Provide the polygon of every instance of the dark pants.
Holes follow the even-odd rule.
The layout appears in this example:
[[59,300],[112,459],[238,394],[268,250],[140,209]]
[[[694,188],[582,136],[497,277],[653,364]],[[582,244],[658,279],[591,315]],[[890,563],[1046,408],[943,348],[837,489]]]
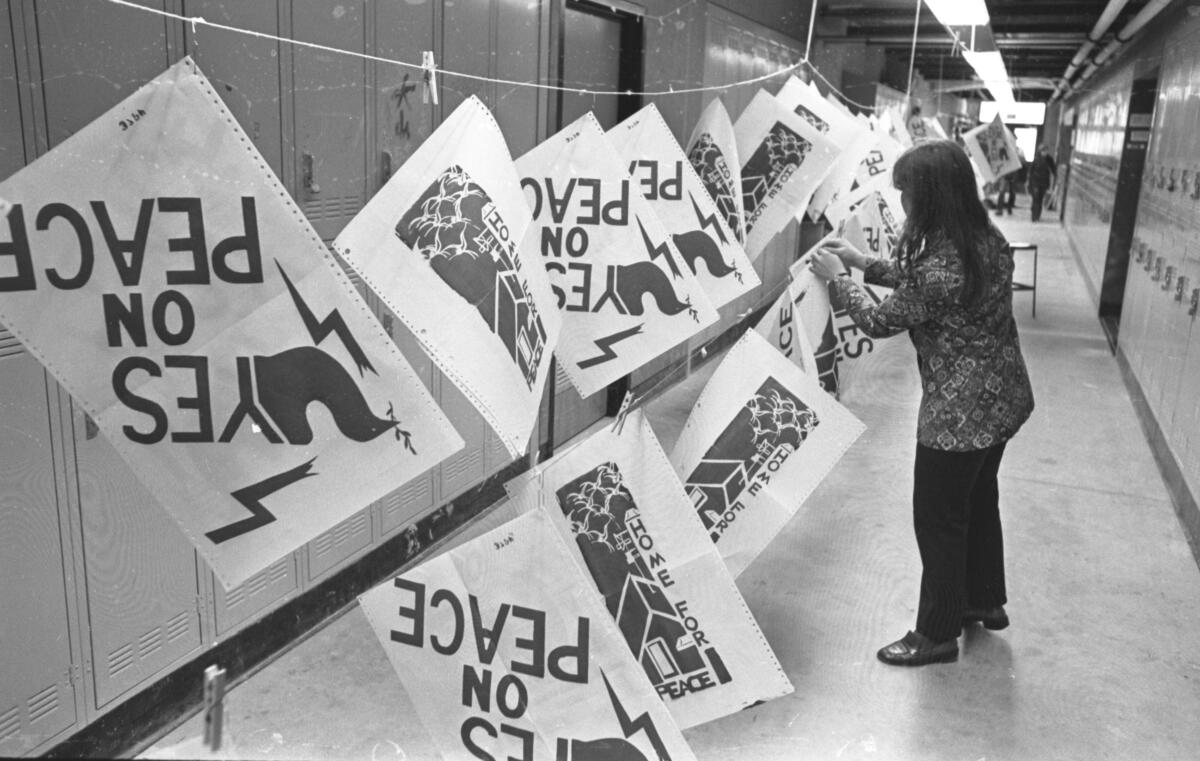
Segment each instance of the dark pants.
[[1044,197],[1047,191],[1046,187],[1030,185],[1029,190],[1031,201],[1031,220],[1035,222],[1040,220]]
[[1011,181],[1003,180],[1000,185],[997,200],[997,216],[1006,211],[1011,215],[1015,202],[1015,190]]
[[967,607],[988,608],[1006,603],[1002,534],[998,506],[999,500],[997,474],[1005,447],[1003,443],[986,449],[966,452],[951,452],[929,448],[918,444],[915,462],[913,503],[915,531],[923,567],[916,631],[938,642],[956,638],[961,632],[961,620]]

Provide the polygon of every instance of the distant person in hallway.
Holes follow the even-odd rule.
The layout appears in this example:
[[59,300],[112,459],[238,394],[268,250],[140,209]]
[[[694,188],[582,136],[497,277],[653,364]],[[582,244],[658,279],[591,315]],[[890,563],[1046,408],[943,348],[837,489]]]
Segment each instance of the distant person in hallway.
[[1001,216],[1005,213],[1012,215],[1015,202],[1016,173],[1012,172],[1001,177],[997,180],[998,194],[996,204],[996,215]]
[[[996,631],[1009,625],[997,476],[1006,445],[1032,413],[1034,400],[1011,309],[1013,258],[1008,244],[981,203],[967,153],[953,141],[937,140],[912,147],[897,159],[892,176],[907,216],[893,260],[868,257],[843,239],[832,239],[811,256],[810,270],[828,282],[833,306],[846,310],[860,330],[872,337],[887,337],[907,331],[916,349],[923,392],[919,410],[913,492],[914,527],[923,569],[915,629],[876,653],[884,663],[912,666],[956,660],[962,626],[977,623]],[[851,276],[848,266],[863,270],[866,282],[895,288],[878,306]]]
[[1031,219],[1034,223],[1040,220],[1043,203],[1046,194],[1053,184],[1056,176],[1056,164],[1047,146],[1043,143],[1039,145],[1035,156],[1028,168],[1028,180],[1027,185],[1031,201]]

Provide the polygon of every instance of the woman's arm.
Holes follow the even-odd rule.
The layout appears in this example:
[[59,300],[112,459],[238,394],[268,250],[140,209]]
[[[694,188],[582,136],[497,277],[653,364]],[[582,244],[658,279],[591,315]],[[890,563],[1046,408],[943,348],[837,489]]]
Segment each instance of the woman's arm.
[[873,301],[858,284],[848,277],[836,277],[829,280],[830,299],[835,309],[844,310],[866,336],[878,338],[894,335],[938,317],[952,307],[963,285],[963,274],[956,268],[949,267],[945,257],[928,256],[915,263],[911,276],[901,280],[891,294],[877,305]]
[[846,240],[842,238],[833,238],[821,245],[820,250],[835,254],[846,266],[861,269],[864,273],[864,278],[867,283],[893,288],[899,283],[899,274],[894,260],[868,256],[864,254]]

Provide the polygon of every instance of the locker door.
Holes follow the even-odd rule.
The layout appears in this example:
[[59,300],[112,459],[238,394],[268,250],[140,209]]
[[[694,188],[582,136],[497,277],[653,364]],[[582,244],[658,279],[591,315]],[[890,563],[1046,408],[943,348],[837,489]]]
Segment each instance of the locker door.
[[[542,21],[543,4],[502,0],[498,6],[497,37],[500,42],[496,47],[497,74],[499,78],[517,81],[538,82],[542,52],[539,46]],[[510,153],[515,157],[522,155],[539,143],[539,91],[533,88],[498,85],[495,112],[499,124],[508,141]]]
[[[277,176],[282,177],[283,158],[280,110],[279,43],[251,36],[206,27],[186,28],[188,52],[194,57],[200,69],[212,82],[215,89]],[[278,35],[279,29],[277,9],[275,3],[263,2],[245,3],[226,0],[188,0],[186,13],[219,23],[260,32]]]
[[7,331],[0,326],[0,559],[0,644],[0,756],[22,756],[76,723],[75,694],[72,682],[68,608],[64,579],[63,535],[60,530],[50,436],[46,377],[39,363],[23,351]]
[[[170,62],[167,53],[167,21],[154,15],[105,3],[79,3],[72,0],[40,0],[35,6],[49,144],[53,147],[166,69]],[[162,8],[162,2],[140,2],[144,5]]]
[[[492,53],[495,48],[493,14],[495,0],[474,0],[470,2],[457,2],[443,3],[443,67],[449,70],[485,77],[493,76]],[[442,113],[448,115],[464,100],[473,94],[480,98],[490,109],[494,108],[495,92],[493,83],[457,77],[438,77],[441,88]]]
[[[621,23],[615,19],[587,12],[568,5],[564,18],[566,29],[563,53],[563,86],[578,87],[593,90],[613,92],[619,89],[621,37]],[[591,110],[605,130],[610,129],[618,123],[618,95],[593,95],[563,92],[560,124],[565,126]]]
[[9,13],[0,13],[0,180],[4,180],[26,164],[22,138],[22,117],[16,73],[16,63],[13,36]]
[[202,649],[200,600],[197,553],[172,518],[138,480],[108,440],[76,409],[73,413],[86,590],[95,706],[101,709],[121,695],[151,680]]
[[[294,46],[293,63],[296,199],[304,213],[323,239],[332,240],[364,204],[367,190],[366,133],[366,62],[355,57]],[[321,0],[299,0],[292,4],[292,33],[295,38],[345,50],[361,51],[365,49],[365,13],[362,1],[329,3]]]

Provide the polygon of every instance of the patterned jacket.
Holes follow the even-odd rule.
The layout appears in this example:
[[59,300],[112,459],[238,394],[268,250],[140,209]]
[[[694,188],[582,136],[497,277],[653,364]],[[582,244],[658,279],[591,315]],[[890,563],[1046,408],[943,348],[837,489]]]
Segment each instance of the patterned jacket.
[[917,353],[923,392],[919,412],[917,438],[922,445],[939,450],[966,451],[982,449],[1009,440],[1029,417],[1034,406],[1032,389],[1020,347],[1012,306],[1013,257],[1007,242],[998,230],[992,226],[983,249],[991,274],[980,299],[974,307],[965,307],[956,300],[965,279],[962,262],[949,240],[934,241],[913,261],[908,274],[901,274],[894,260],[874,259],[865,270],[866,282],[894,288],[894,292],[878,305],[849,277],[838,277],[830,283],[831,300],[837,309],[845,309],[859,328],[870,337],[888,337],[907,329]]

